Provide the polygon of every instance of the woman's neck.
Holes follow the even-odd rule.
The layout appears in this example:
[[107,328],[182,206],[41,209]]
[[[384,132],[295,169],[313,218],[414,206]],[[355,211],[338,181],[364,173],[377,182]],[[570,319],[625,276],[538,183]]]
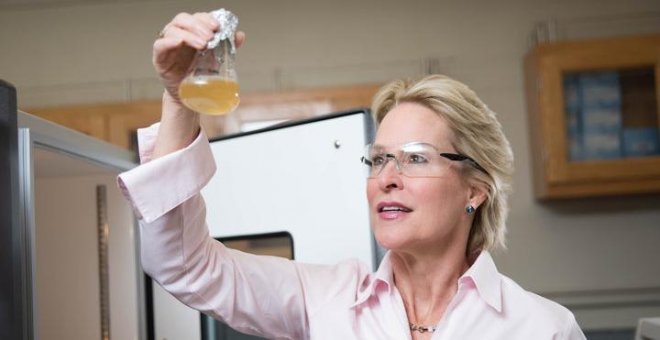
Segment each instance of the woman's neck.
[[449,303],[456,293],[458,280],[469,267],[468,260],[465,254],[465,249],[444,249],[448,250],[440,254],[425,254],[393,251],[391,257],[395,285],[399,291],[403,300],[409,322],[418,326],[435,326],[441,319]]

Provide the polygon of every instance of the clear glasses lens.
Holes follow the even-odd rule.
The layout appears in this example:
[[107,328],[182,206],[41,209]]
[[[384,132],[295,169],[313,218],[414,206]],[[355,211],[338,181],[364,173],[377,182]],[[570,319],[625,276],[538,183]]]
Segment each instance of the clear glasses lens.
[[436,148],[429,144],[421,143],[410,143],[403,146],[397,150],[389,151],[382,147],[371,145],[367,145],[363,163],[366,164],[368,177],[377,177],[389,163],[396,167],[396,170],[405,175],[411,177],[430,177],[441,176],[447,167],[447,160],[440,156]]

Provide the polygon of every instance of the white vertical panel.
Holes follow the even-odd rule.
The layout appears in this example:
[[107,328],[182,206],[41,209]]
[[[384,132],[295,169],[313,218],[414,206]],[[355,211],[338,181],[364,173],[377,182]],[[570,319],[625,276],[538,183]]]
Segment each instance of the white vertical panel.
[[302,262],[332,264],[347,258],[358,258],[370,266],[373,261],[371,236],[365,191],[366,183],[360,161],[365,143],[364,114],[356,114],[323,120],[214,142],[212,147],[219,171],[203,191],[207,206],[209,228],[213,237],[221,237],[282,231],[288,231],[293,236],[295,259]]

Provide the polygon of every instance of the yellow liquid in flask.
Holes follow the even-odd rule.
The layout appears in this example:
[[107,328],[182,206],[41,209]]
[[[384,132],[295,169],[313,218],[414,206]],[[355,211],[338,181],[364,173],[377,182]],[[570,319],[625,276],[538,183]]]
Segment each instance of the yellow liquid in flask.
[[209,115],[223,115],[232,111],[237,107],[240,101],[239,94],[239,86],[237,82],[218,77],[206,77],[194,79],[186,79],[180,84],[179,91],[179,96],[184,105],[194,111]]

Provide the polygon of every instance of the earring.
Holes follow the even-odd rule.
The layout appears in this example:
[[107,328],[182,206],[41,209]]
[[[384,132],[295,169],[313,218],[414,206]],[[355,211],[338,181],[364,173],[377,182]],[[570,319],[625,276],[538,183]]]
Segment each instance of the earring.
[[466,213],[469,215],[473,214],[475,212],[475,208],[470,204],[465,208]]

